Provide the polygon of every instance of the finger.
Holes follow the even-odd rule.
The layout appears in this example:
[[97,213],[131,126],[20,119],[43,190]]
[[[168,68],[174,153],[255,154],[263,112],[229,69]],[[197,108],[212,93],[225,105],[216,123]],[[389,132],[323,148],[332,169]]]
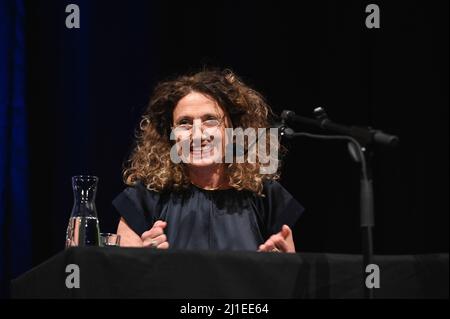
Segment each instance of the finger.
[[276,249],[281,250],[287,253],[288,247],[287,243],[285,239],[281,234],[282,233],[277,233],[279,234],[272,235],[269,239],[273,242]]
[[158,236],[163,234],[164,232],[162,228],[160,227],[153,227],[148,231],[144,232],[141,237],[142,240],[144,240],[147,238],[154,238]]
[[143,242],[143,246],[145,247],[149,246],[156,247],[160,244],[168,240],[165,234],[163,234],[153,238],[151,237],[147,237]]
[[141,237],[142,239],[143,240],[150,237],[151,238],[157,237],[158,236],[162,234],[163,234],[163,229],[160,227],[154,227],[149,230],[143,233]]
[[150,248],[155,248],[159,245],[158,244],[155,240],[149,238],[149,239],[143,242],[142,247],[147,248],[145,247]]
[[157,220],[153,225],[152,227],[160,227],[165,228],[167,226],[167,222],[162,220]]
[[166,241],[162,243],[157,246],[158,249],[168,249],[169,247],[169,243]]
[[285,240],[288,236],[292,235],[292,232],[289,226],[287,225],[283,225],[282,227],[281,234],[284,238]]
[[278,233],[273,235],[268,239],[271,240],[275,245],[276,243],[277,242],[281,240],[284,240],[284,237],[280,234],[282,233]]
[[286,240],[281,236],[278,236],[274,241],[275,247],[280,250],[284,252],[288,252],[289,248],[289,247]]
[[265,252],[266,251],[270,251],[274,249],[275,247],[275,246],[274,242],[270,239],[268,240],[267,240],[265,244],[266,248]]
[[262,244],[258,247],[258,250],[256,251],[260,252],[265,251],[265,246],[266,245]]

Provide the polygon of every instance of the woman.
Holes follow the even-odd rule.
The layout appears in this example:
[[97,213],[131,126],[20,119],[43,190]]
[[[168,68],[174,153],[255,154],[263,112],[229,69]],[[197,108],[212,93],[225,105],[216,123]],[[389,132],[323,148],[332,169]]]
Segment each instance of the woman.
[[[230,163],[223,160],[229,158],[229,149],[236,146],[236,140],[228,134],[232,129],[239,128],[243,130],[267,128],[270,109],[260,94],[251,89],[230,71],[207,70],[191,75],[181,76],[173,80],[158,84],[143,117],[137,137],[136,146],[124,172],[124,179],[128,187],[112,201],[121,216],[117,231],[121,236],[121,246],[188,249],[240,250],[296,252],[291,229],[303,211],[303,207],[276,181],[279,177],[278,168],[273,172],[264,172],[261,149],[254,161],[249,160],[249,153],[252,148],[249,141],[236,151]],[[255,141],[278,146],[278,142],[258,136]],[[244,161],[236,160],[244,154]]]

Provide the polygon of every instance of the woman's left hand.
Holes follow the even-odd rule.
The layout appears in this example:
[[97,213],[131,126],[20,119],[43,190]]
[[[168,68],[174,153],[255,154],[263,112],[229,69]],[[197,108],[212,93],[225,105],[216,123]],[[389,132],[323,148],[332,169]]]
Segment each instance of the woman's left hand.
[[295,247],[292,232],[288,225],[283,225],[281,231],[276,234],[272,235],[264,244],[260,245],[258,251],[261,252],[280,252],[295,253]]

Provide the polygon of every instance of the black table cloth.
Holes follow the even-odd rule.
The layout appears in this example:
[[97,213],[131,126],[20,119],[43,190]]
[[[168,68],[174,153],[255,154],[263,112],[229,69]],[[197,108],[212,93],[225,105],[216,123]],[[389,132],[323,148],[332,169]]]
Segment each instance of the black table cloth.
[[[361,255],[301,253],[294,254],[272,253],[213,251],[159,250],[134,248],[94,247],[66,249],[38,266],[12,281],[11,286],[11,294],[13,298],[162,298],[179,299],[244,298],[248,299],[323,298],[364,298],[364,285]],[[449,298],[449,281],[448,254],[432,254],[425,255],[375,256],[374,261],[380,268],[380,287],[375,292],[375,298]],[[66,288],[66,267],[71,264],[78,265],[80,272],[80,288]]]

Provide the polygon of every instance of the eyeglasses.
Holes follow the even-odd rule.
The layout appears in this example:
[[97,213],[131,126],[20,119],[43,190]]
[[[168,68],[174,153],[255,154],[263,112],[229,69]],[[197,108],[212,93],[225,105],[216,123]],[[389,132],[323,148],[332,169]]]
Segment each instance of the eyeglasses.
[[[201,126],[202,130],[209,129],[215,129],[221,126],[223,122],[223,118],[221,119],[210,119],[203,121],[202,120]],[[189,123],[182,123],[178,124],[171,128],[174,130],[176,130],[179,132],[186,132],[191,131],[193,127],[193,123]]]

